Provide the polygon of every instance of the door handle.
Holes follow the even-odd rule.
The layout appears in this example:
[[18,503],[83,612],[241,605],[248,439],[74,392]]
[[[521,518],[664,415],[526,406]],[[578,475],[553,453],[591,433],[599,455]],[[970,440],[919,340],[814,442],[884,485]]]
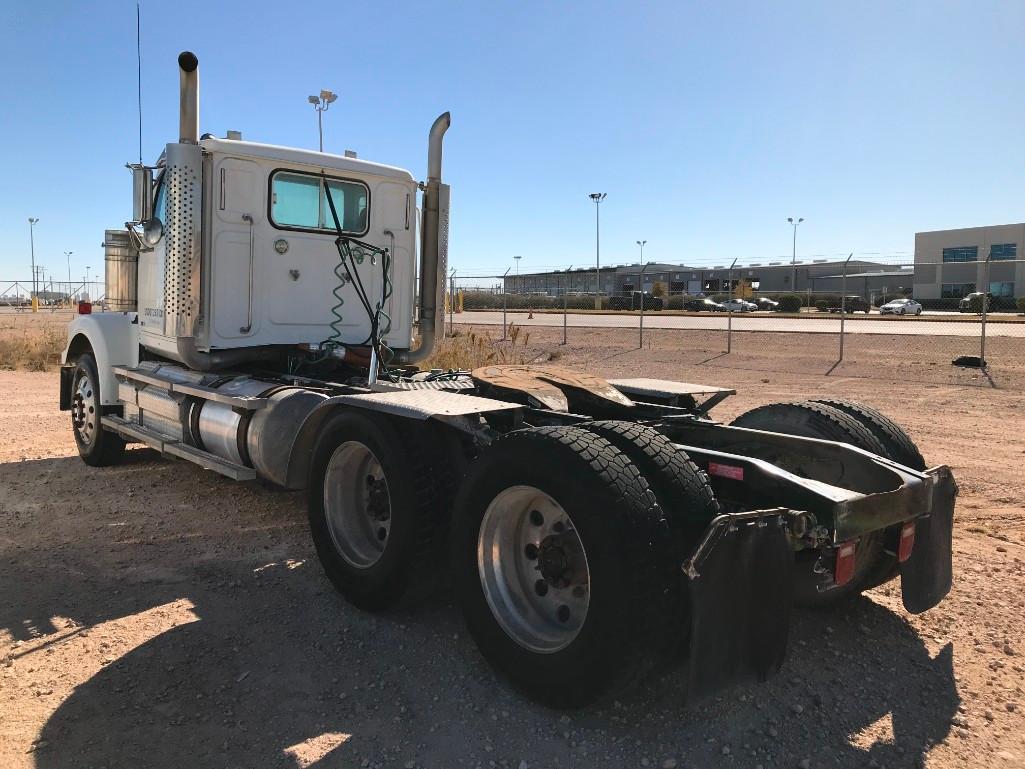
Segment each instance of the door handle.
[[253,294],[254,272],[254,238],[253,232],[254,222],[253,218],[249,213],[242,214],[242,219],[249,224],[249,262],[248,285],[247,312],[247,324],[239,329],[240,333],[247,334],[251,331],[252,325]]

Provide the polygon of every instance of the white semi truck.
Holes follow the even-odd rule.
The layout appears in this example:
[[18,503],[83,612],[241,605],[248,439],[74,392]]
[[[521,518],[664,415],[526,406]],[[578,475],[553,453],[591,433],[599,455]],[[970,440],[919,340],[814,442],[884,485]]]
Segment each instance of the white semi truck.
[[451,120],[443,113],[430,128],[426,182],[404,170],[356,158],[198,134],[198,58],[180,54],[180,131],[153,166],[135,165],[133,220],[105,234],[108,312],[78,315],[70,324],[61,373],[60,407],[68,411],[82,460],[96,468],[117,463],[130,441],[241,481],[259,478],[287,489],[306,489],[312,538],[328,578],[353,605],[372,611],[415,600],[447,574],[479,649],[495,668],[531,697],[557,707],[579,707],[610,695],[652,673],[683,664],[682,684],[690,697],[770,675],[784,663],[792,604],[830,605],[899,575],[906,609],[919,613],[939,603],[951,585],[951,531],[956,485],[947,467],[929,468],[901,428],[872,409],[844,401],[806,401],[758,407],[726,426],[708,416],[730,389],[651,379],[607,380],[555,366],[488,366],[475,371],[419,371],[435,345],[447,248],[449,190],[441,181],[442,141]]

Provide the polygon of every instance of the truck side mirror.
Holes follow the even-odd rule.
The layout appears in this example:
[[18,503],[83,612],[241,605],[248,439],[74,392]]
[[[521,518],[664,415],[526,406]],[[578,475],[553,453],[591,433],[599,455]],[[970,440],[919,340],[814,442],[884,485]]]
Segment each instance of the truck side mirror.
[[151,219],[153,215],[153,176],[152,169],[138,164],[131,164],[130,168],[133,176],[133,221],[143,223]]
[[150,247],[155,247],[160,240],[163,234],[163,226],[161,220],[155,217],[151,217],[143,221],[142,239],[145,244]]

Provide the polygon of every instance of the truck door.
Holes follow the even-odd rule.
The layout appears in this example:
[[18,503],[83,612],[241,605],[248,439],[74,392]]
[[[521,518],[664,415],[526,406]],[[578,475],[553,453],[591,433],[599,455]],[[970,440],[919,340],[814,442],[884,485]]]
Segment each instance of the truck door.
[[259,235],[265,215],[263,202],[265,181],[256,162],[226,156],[215,163],[213,184],[215,229],[213,233],[210,266],[211,345],[218,339],[238,339],[253,336],[259,332],[259,318],[255,308],[259,305],[259,279],[261,244]]

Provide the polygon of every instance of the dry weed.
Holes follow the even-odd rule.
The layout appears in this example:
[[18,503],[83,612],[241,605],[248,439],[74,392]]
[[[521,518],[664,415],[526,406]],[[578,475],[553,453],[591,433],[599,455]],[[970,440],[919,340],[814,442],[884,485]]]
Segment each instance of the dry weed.
[[13,333],[9,332],[0,336],[0,368],[10,370],[47,371],[50,367],[58,364],[66,343],[66,334],[63,329],[52,327],[26,327]]
[[530,334],[511,323],[508,330],[508,339],[504,341],[494,339],[489,331],[478,333],[471,328],[468,332],[457,331],[454,336],[439,339],[433,354],[421,365],[423,369],[462,370],[471,370],[490,364],[523,364],[528,362],[528,347]]

